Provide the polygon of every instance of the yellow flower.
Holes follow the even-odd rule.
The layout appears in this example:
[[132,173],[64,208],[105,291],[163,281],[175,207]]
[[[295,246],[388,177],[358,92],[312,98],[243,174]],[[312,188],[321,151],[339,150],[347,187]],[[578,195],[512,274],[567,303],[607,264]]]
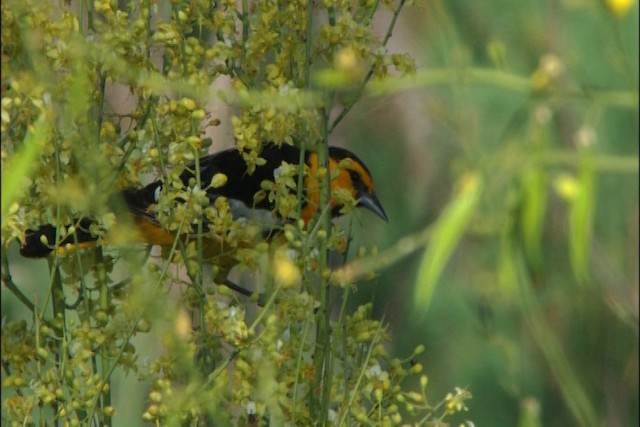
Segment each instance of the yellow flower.
[[180,310],[178,313],[176,318],[174,322],[174,329],[177,336],[181,339],[186,341],[190,338],[192,329],[191,320],[188,314],[185,310]]
[[217,173],[212,177],[210,185],[213,188],[218,188],[223,186],[227,183],[228,179],[226,175],[221,173]]
[[564,199],[568,201],[575,200],[580,192],[580,183],[574,176],[567,174],[562,174],[555,179],[553,183],[554,188],[557,193]]
[[279,284],[284,288],[292,287],[299,283],[301,279],[301,275],[299,269],[293,261],[288,255],[286,250],[279,250],[275,256],[274,267],[274,273],[276,281]]
[[606,6],[612,14],[618,17],[622,17],[626,16],[635,3],[635,0],[606,0]]

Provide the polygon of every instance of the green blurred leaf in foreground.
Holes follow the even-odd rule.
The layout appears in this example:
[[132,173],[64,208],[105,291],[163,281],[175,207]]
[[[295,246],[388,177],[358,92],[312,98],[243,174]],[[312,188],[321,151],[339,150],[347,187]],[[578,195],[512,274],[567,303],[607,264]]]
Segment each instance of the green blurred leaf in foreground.
[[463,176],[458,184],[459,190],[454,200],[446,207],[433,227],[431,240],[425,251],[418,270],[415,292],[415,304],[423,312],[427,310],[434,292],[436,284],[445,266],[457,244],[467,228],[469,221],[476,209],[482,192],[483,183],[479,173],[470,173]]
[[25,179],[31,175],[38,164],[38,156],[50,136],[50,127],[46,115],[42,113],[32,127],[30,127],[25,137],[23,146],[20,151],[11,157],[2,171],[2,184],[1,188],[2,194],[1,202],[2,224],[3,226],[8,213],[13,203],[16,202],[25,186]]

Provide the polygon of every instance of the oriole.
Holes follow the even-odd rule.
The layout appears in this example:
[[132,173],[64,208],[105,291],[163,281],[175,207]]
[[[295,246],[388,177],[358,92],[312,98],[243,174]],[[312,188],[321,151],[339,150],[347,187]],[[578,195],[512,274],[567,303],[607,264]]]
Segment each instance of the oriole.
[[[284,162],[296,165],[300,159],[300,151],[296,146],[267,144],[259,156],[265,160],[258,165],[252,173],[248,173],[246,163],[238,149],[233,148],[203,157],[199,160],[200,181],[208,184],[216,174],[224,174],[227,179],[225,184],[219,187],[206,189],[206,195],[212,203],[220,197],[226,198],[234,218],[249,217],[259,211],[275,216],[274,201],[267,197],[255,199],[255,195],[260,191],[263,181],[275,181],[275,175]],[[365,164],[353,153],[343,148],[329,146],[329,169],[332,177],[331,188],[330,213],[332,217],[338,217],[343,206],[334,196],[339,188],[348,191],[357,202],[356,206],[366,208],[384,220],[389,220],[376,194],[371,174]],[[142,188],[123,189],[120,193],[131,215],[142,240],[149,244],[170,247],[175,239],[174,233],[163,227],[159,221],[154,210],[163,189],[163,182],[158,180]],[[305,225],[320,208],[319,182],[317,177],[318,165],[318,154],[308,150],[305,154],[305,164],[309,168],[304,180],[302,215]],[[52,253],[56,236],[56,227],[48,224],[26,232],[20,252],[25,257],[45,257]],[[88,231],[93,220],[83,218],[75,223],[75,234],[65,236],[58,245],[92,242],[98,239]],[[190,164],[179,177],[185,188],[192,186],[196,175],[195,164]],[[212,258],[229,249],[219,242],[208,245],[207,258]],[[223,270],[228,271],[235,262],[227,260]]]

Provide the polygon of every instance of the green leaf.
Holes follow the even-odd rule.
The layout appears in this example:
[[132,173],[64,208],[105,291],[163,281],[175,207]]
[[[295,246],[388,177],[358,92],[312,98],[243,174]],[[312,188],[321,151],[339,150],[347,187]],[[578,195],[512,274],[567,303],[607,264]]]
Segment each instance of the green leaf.
[[348,86],[354,83],[352,78],[349,75],[349,74],[343,71],[334,69],[324,69],[316,72],[313,76],[313,80],[317,85],[331,89],[335,89]]
[[592,230],[594,214],[595,182],[595,176],[592,153],[583,152],[581,158],[579,176],[579,190],[575,198],[572,203],[569,213],[569,227],[570,237],[569,241],[571,261],[574,273],[579,281],[583,283],[589,279],[589,252]]
[[540,351],[546,361],[565,402],[579,425],[584,426],[599,426],[599,421],[592,403],[582,384],[583,379],[574,371],[574,365],[566,352],[562,342],[547,319],[539,298],[534,291],[531,279],[526,269],[524,258],[521,250],[515,246],[510,254],[516,287],[519,291],[519,303],[525,319],[526,324]]
[[538,169],[530,169],[523,174],[522,181],[523,202],[522,204],[521,221],[522,233],[527,256],[532,265],[538,268],[542,265],[543,257],[542,241],[546,208],[546,203],[548,178],[546,173],[542,170]]
[[497,267],[501,294],[505,296],[511,297],[515,295],[517,290],[517,272],[515,268],[514,254],[517,247],[518,235],[516,228],[519,222],[517,218],[520,202],[520,196],[515,189],[508,195],[509,205],[509,214],[505,219],[500,241],[500,249]]
[[454,200],[449,203],[434,226],[431,241],[424,253],[419,269],[415,289],[415,305],[425,312],[430,303],[437,282],[445,266],[463,234],[466,230],[470,219],[476,210],[482,191],[483,183],[481,177],[476,172],[463,176],[459,184],[460,190]]
[[38,163],[38,157],[51,134],[51,129],[45,114],[43,112],[33,125],[29,128],[20,151],[13,156],[2,170],[2,181],[1,188],[2,194],[1,203],[2,225],[4,226],[7,216],[12,206],[22,195],[26,181],[33,173]]

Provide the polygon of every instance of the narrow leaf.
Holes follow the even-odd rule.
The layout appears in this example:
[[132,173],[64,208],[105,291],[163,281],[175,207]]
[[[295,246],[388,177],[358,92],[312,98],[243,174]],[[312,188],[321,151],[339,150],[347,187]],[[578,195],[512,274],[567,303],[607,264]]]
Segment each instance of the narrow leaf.
[[589,250],[594,214],[595,180],[593,164],[593,159],[589,153],[582,153],[579,175],[579,190],[576,197],[573,201],[569,213],[569,226],[570,236],[569,240],[571,261],[574,273],[579,281],[583,283],[588,280],[589,274]]
[[44,145],[50,137],[50,127],[48,121],[43,113],[29,129],[25,137],[24,142],[20,150],[13,156],[8,161],[2,172],[2,180],[1,189],[2,193],[1,204],[2,224],[4,224],[12,204],[18,200],[23,193],[26,181],[33,173],[37,165],[38,157],[41,152]]
[[415,302],[417,307],[424,311],[428,308],[437,282],[444,268],[460,239],[466,230],[470,219],[475,211],[482,191],[482,179],[478,174],[472,173],[462,177],[459,185],[460,190],[454,200],[447,206],[434,226],[431,240],[424,254],[419,268],[415,290]]
[[523,199],[521,217],[522,234],[528,259],[537,269],[541,266],[543,259],[542,239],[546,209],[546,203],[548,180],[546,173],[539,169],[531,169],[524,173],[522,179],[522,185]]

